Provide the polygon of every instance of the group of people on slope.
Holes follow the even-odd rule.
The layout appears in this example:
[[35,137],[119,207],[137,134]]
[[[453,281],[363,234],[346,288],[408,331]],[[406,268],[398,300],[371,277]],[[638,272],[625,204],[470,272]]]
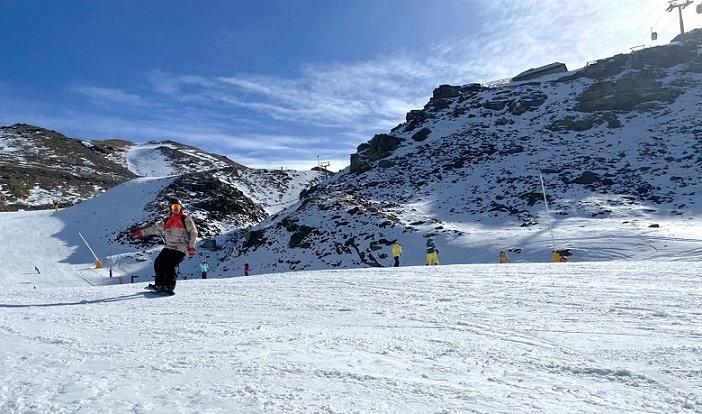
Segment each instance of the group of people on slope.
[[[154,290],[172,295],[176,285],[178,265],[182,262],[186,255],[193,256],[197,253],[195,245],[198,233],[195,223],[189,215],[185,214],[182,204],[176,199],[171,199],[169,203],[170,215],[164,220],[147,227],[133,230],[128,235],[132,240],[152,235],[159,235],[164,238],[165,246],[154,261],[155,281],[152,286]],[[439,265],[439,251],[436,247],[433,236],[426,239],[426,265]],[[392,252],[394,260],[394,267],[400,267],[400,258],[403,252],[403,247],[396,239],[392,245]],[[566,256],[553,249],[551,258],[555,262],[564,262],[568,260]],[[202,279],[206,279],[209,266],[206,257],[200,265]],[[499,253],[499,263],[510,263],[510,259],[502,249]],[[252,273],[249,263],[244,263],[244,275],[248,276]]]
[[[434,243],[434,239],[431,237],[429,237],[426,242],[426,265],[439,265],[439,258],[438,256],[439,252]],[[394,267],[400,267],[400,258],[403,252],[403,247],[396,239],[392,245],[392,251],[394,262]]]
[[[439,265],[438,250],[435,245],[434,239],[430,237],[426,242],[426,265]],[[403,247],[395,240],[392,246],[392,250],[394,261],[394,267],[400,267],[400,257],[403,251]],[[552,262],[567,262],[568,260],[567,256],[558,251],[554,250],[552,253]],[[500,264],[512,263],[505,250],[500,250],[498,256],[498,260]]]
[[[426,265],[439,265],[439,252],[435,245],[434,239],[430,236],[426,242]],[[395,240],[392,246],[392,250],[394,261],[394,267],[400,267],[400,257],[403,251],[403,247]],[[499,263],[509,263],[511,262],[508,256],[504,250],[499,251]]]
[[[552,257],[552,262],[567,262],[568,260],[567,256],[556,250],[552,251],[551,259]],[[504,250],[499,251],[499,263],[503,264],[505,263],[509,263],[511,262],[509,258]]]
[[[200,265],[201,275],[202,279],[207,279],[207,273],[209,269],[209,265],[208,264],[207,259],[206,257]],[[243,269],[244,274],[245,276],[249,276],[251,272],[251,271],[250,267],[248,263],[245,263]]]

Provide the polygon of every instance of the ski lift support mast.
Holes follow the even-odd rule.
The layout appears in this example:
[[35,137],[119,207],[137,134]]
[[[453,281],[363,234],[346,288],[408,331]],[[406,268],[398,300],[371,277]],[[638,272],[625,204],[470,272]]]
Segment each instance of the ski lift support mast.
[[539,168],[539,175],[542,191],[543,196],[545,204],[546,213],[550,232],[552,250],[555,250],[555,243],[552,226],[551,219],[547,197],[542,173]]
[[682,14],[682,10],[695,2],[692,0],[670,0],[668,6],[666,10],[668,12],[672,12],[676,7],[679,13],[679,17],[680,31],[681,39],[683,38],[685,33],[683,19]]

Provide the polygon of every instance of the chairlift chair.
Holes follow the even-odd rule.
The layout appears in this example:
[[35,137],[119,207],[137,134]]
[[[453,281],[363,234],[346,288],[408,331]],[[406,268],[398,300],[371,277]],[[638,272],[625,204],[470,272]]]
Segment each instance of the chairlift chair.
[[658,36],[657,32],[653,31],[653,29],[651,29],[651,39],[652,41],[656,41],[658,37]]
[[699,2],[701,3],[696,6],[696,11],[698,14],[702,14],[702,2]]

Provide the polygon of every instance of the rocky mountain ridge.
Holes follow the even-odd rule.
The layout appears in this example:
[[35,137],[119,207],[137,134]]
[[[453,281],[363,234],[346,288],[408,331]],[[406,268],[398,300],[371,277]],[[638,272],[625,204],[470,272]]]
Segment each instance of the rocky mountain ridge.
[[[139,144],[123,140],[82,140],[70,138],[60,133],[25,124],[0,127],[0,210],[9,211],[52,208],[55,201],[63,208],[88,200],[114,187],[141,177],[159,177],[161,189],[146,205],[133,205],[133,209],[146,211],[146,217],[140,222],[132,225],[143,225],[162,218],[167,198],[177,197],[184,203],[198,225],[202,238],[216,238],[226,233],[225,240],[258,223],[273,213],[298,200],[300,192],[331,175],[328,171],[269,170],[248,168],[224,156],[206,152],[194,147],[171,141],[155,141]],[[108,237],[127,243],[124,232],[119,232]]]
[[[694,220],[701,214],[702,126],[696,111],[702,101],[702,31],[694,31],[683,41],[604,59],[577,70],[494,87],[471,84],[459,86],[440,85],[423,109],[410,111],[402,124],[359,145],[349,168],[336,174],[250,169],[224,157],[166,140],[137,145],[121,140],[93,141],[74,140],[34,127],[17,125],[0,129],[1,154],[9,172],[11,164],[39,165],[40,153],[28,151],[35,159],[16,157],[42,140],[67,142],[81,160],[72,160],[59,168],[71,173],[90,171],[86,177],[75,179],[89,185],[75,201],[141,175],[164,177],[148,188],[159,188],[133,226],[161,219],[166,197],[178,196],[199,225],[203,238],[216,240],[220,249],[210,254],[217,271],[224,275],[249,263],[256,273],[288,270],[390,265],[389,246],[397,239],[406,247],[407,264],[420,264],[425,237],[436,237],[443,263],[493,262],[497,250],[505,249],[517,260],[538,260],[543,251],[567,243],[585,260],[598,260],[597,249],[597,223],[620,224],[622,244],[662,220]],[[5,209],[44,208],[38,190],[31,198],[12,193],[2,180]],[[650,235],[650,250],[666,249],[670,240],[683,239]],[[587,235],[566,240],[548,236],[551,220],[557,232]],[[545,214],[540,182],[543,176],[552,215]],[[25,172],[27,188],[42,188],[35,176]],[[63,162],[69,155],[51,152],[49,159]],[[127,245],[122,229],[104,239],[117,238]],[[62,191],[61,181],[57,180],[50,192]],[[102,178],[106,184],[89,180],[94,176]],[[79,151],[90,151],[92,159]]]
[[[124,166],[109,160],[106,156],[113,147],[111,143],[95,143],[88,141],[69,138],[57,132],[25,124],[18,124],[0,128],[0,211],[12,211],[20,209],[50,209],[54,200],[64,205],[71,205],[94,196],[104,190],[136,177],[134,173]],[[114,142],[115,147],[122,143]]]
[[[694,218],[702,212],[702,119],[698,116],[702,100],[702,30],[688,33],[685,41],[606,58],[571,72],[489,89],[477,84],[438,87],[424,109],[409,111],[405,122],[359,146],[351,158],[351,167],[329,180],[326,185],[306,191],[301,203],[257,225],[227,257],[236,268],[244,258],[263,271],[389,265],[388,247],[395,238],[421,252],[424,237],[435,236],[446,246],[451,262],[463,263],[493,261],[497,250],[504,248],[527,257],[531,238],[548,228],[539,178],[543,175],[554,221],[561,223],[578,220],[613,220],[623,223],[671,218]],[[495,240],[476,240],[477,230],[496,234]],[[582,241],[582,255],[587,256],[587,243]],[[498,235],[505,228],[514,230],[508,235]]]

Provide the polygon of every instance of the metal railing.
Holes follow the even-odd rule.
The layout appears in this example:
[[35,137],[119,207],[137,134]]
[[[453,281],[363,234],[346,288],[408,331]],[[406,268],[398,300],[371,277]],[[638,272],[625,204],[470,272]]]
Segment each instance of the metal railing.
[[501,79],[495,80],[487,82],[481,84],[481,86],[488,88],[497,88],[505,86],[510,84],[512,79],[513,78],[503,78]]

